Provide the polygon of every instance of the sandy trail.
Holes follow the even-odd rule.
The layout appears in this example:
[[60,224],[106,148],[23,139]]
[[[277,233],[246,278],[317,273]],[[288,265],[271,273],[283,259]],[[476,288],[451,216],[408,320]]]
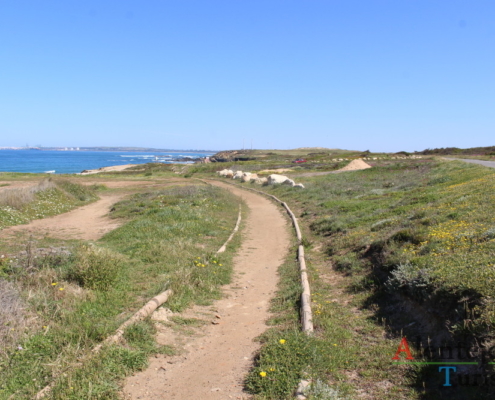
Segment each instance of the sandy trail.
[[[214,185],[228,189],[245,200],[249,210],[241,248],[234,260],[235,276],[232,283],[224,291],[226,295],[224,299],[215,302],[213,307],[195,307],[186,314],[204,317],[207,308],[210,312],[210,321],[217,315],[222,318],[201,328],[201,335],[190,339],[186,346],[188,350],[186,354],[172,357],[158,356],[150,360],[150,365],[146,370],[127,379],[123,392],[126,398],[137,399],[246,399],[251,397],[243,389],[243,380],[253,362],[253,358],[260,345],[252,341],[267,329],[265,322],[269,316],[269,302],[275,291],[278,280],[277,269],[286,256],[290,242],[290,233],[287,222],[279,208],[263,196],[219,182],[212,182]],[[169,344],[172,336],[170,327],[161,327],[157,338],[160,344]]]
[[81,182],[88,184],[99,183],[104,184],[110,188],[130,188],[124,192],[108,194],[100,194],[100,199],[95,202],[55,216],[42,219],[34,220],[27,224],[14,226],[6,228],[0,231],[0,239],[12,238],[18,233],[22,233],[29,234],[36,238],[47,236],[59,239],[70,239],[97,240],[107,233],[121,225],[124,221],[111,219],[107,216],[113,204],[121,200],[130,193],[142,188],[159,188],[177,184],[183,180],[174,180],[161,183],[146,181],[109,181]]
[[101,195],[101,199],[93,203],[78,208],[68,212],[51,217],[32,221],[28,224],[9,227],[0,232],[0,238],[3,238],[14,235],[18,232],[22,232],[30,234],[34,237],[40,237],[47,236],[60,239],[73,239],[96,240],[103,236],[106,233],[120,226],[120,220],[112,220],[106,216],[110,210],[111,206],[123,198],[126,194]]

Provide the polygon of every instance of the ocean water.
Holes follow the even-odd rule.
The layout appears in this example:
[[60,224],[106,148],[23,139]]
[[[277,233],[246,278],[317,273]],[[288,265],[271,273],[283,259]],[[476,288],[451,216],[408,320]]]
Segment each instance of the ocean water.
[[0,150],[0,172],[15,172],[34,173],[53,172],[57,174],[70,173],[79,173],[84,170],[95,169],[109,166],[131,164],[142,164],[155,161],[166,163],[173,163],[172,159],[181,158],[194,158],[210,156],[215,153],[168,152],[160,153],[135,152],[79,151],[55,151],[33,150]]

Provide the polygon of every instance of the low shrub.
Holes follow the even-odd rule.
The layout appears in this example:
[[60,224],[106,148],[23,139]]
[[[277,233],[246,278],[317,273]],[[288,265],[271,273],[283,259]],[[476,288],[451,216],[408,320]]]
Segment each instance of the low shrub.
[[415,266],[409,263],[401,264],[392,272],[390,277],[385,284],[386,288],[393,293],[398,292],[402,292],[406,294],[410,297],[420,302],[424,301],[432,294],[433,290],[432,280],[427,270],[423,269],[419,269]]
[[123,256],[108,249],[90,245],[82,245],[77,249],[73,263],[68,272],[68,279],[76,282],[83,287],[86,288],[104,291],[108,290],[116,280],[120,269],[125,261]]
[[72,182],[68,180],[64,179],[56,179],[55,184],[61,189],[78,200],[84,202],[96,199],[96,196],[94,192],[97,187],[87,186]]

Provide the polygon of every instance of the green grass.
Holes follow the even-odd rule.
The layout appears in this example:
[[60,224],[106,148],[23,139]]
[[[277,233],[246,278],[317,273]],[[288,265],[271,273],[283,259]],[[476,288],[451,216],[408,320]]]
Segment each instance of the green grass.
[[158,348],[148,340],[153,333],[148,323],[128,328],[123,345],[106,347],[98,357],[88,355],[90,349],[114,332],[116,328],[152,297],[169,287],[175,291],[166,306],[179,312],[192,304],[207,304],[221,296],[220,286],[229,282],[232,271],[232,247],[219,258],[213,254],[228,237],[237,219],[238,201],[234,196],[220,189],[204,185],[198,186],[171,187],[155,192],[137,194],[115,205],[112,214],[125,221],[124,225],[108,234],[95,244],[74,246],[70,257],[53,264],[42,263],[28,272],[22,266],[6,269],[8,279],[14,282],[27,303],[29,312],[37,317],[20,337],[17,343],[22,349],[12,346],[0,358],[0,398],[32,398],[35,393],[53,380],[52,376],[57,376],[52,398],[117,398],[121,379],[132,371],[143,368],[146,364],[148,355],[154,352],[171,353],[168,347]]
[[[311,248],[307,252],[313,298],[315,333],[313,345],[323,355],[336,343],[343,354],[325,361],[313,359],[302,372],[295,361],[293,373],[300,376],[304,371],[317,382],[329,385],[344,397],[353,398],[362,390],[376,398],[434,399],[446,394],[454,399],[469,398],[476,393],[477,398],[491,398],[484,389],[465,387],[439,393],[436,388],[442,384],[442,377],[428,366],[398,366],[391,362],[403,334],[413,341],[420,334],[425,342],[429,336],[435,344],[442,340],[462,340],[470,344],[492,344],[495,319],[493,304],[495,269],[495,227],[493,220],[495,209],[495,170],[470,164],[424,160],[382,161],[372,169],[323,176],[298,178],[305,186],[306,190],[296,190],[286,186],[260,188],[286,201],[299,218],[307,242]],[[248,385],[261,398],[288,398],[294,387],[287,387],[284,395],[279,391],[278,382],[258,375],[269,366],[266,357],[273,357],[271,346],[276,345],[276,339],[294,332],[298,324],[297,274],[286,269],[280,272],[283,280],[273,308],[278,313],[272,322],[275,326],[261,351],[259,361],[249,376]],[[277,362],[284,364],[295,355],[284,355]]]

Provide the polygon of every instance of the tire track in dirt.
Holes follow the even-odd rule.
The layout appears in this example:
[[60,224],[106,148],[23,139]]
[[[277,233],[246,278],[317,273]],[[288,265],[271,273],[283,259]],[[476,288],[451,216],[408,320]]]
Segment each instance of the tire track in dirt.
[[[251,397],[243,389],[243,380],[253,362],[253,358],[259,347],[253,340],[267,329],[265,322],[269,316],[269,301],[273,297],[278,281],[277,271],[287,254],[290,241],[290,231],[286,219],[279,208],[263,196],[219,182],[212,182],[212,184],[226,189],[243,198],[249,209],[249,214],[245,222],[242,245],[234,260],[234,281],[224,289],[225,298],[214,303],[213,307],[195,307],[187,312],[188,315],[205,316],[205,311],[220,316],[216,324],[209,324],[202,328],[201,335],[188,339],[186,354],[172,357],[158,355],[150,360],[150,365],[146,370],[127,379],[123,390],[125,398],[136,399],[246,399]],[[174,336],[169,327],[160,327],[158,339],[160,344],[170,344]]]

